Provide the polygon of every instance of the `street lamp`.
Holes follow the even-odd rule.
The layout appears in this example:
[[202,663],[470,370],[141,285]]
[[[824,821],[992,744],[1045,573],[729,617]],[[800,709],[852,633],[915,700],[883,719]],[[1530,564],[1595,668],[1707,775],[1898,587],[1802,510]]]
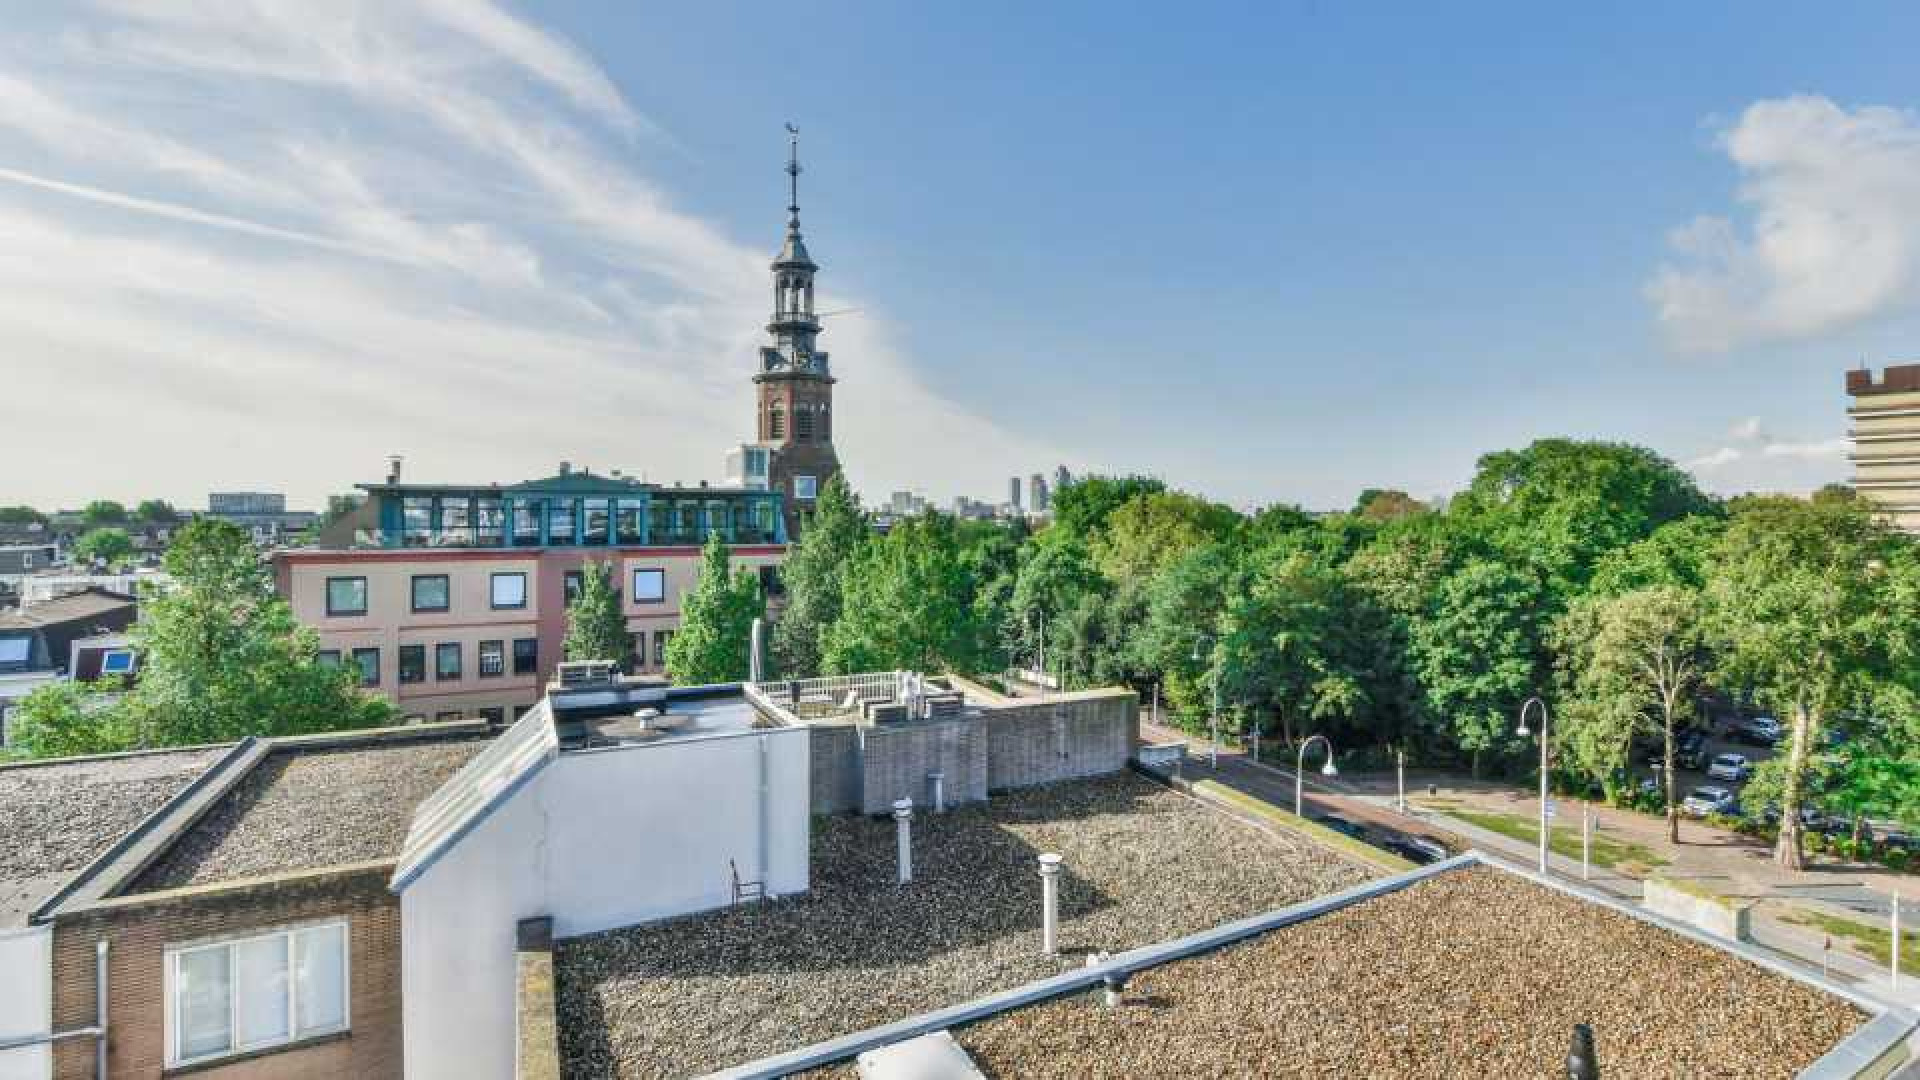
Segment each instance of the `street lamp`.
[[[1209,720],[1210,736],[1209,755],[1211,768],[1217,771],[1218,766],[1220,693],[1218,673],[1213,673],[1210,681],[1212,685],[1212,710]],[[1197,641],[1193,658],[1196,666],[1202,661],[1203,655],[1207,650]]]
[[1302,742],[1299,748],[1296,766],[1296,790],[1295,809],[1296,817],[1303,817],[1303,794],[1302,787],[1305,755],[1307,750],[1316,740],[1326,744],[1327,759],[1321,770],[1322,774],[1329,777],[1337,775],[1337,770],[1333,758],[1334,750],[1330,741],[1325,735],[1315,734]]
[[1540,717],[1540,763],[1539,852],[1538,856],[1539,872],[1543,875],[1548,874],[1549,836],[1549,726],[1550,720],[1547,706],[1539,696],[1529,697],[1520,708],[1517,735],[1524,738],[1532,734],[1526,723],[1529,709],[1538,706]]

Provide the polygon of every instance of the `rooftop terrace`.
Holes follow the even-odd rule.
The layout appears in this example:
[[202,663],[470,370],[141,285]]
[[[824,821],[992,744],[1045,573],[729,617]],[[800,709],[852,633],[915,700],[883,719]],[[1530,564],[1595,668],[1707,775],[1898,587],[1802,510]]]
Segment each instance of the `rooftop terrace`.
[[137,879],[128,892],[144,892],[287,871],[386,858],[398,854],[416,806],[487,744],[482,736],[471,734],[453,738],[398,739],[385,744],[312,748],[276,747]]
[[[812,840],[812,890],[806,895],[563,941],[556,955],[562,1054],[568,1076],[685,1076],[739,1063],[1004,989],[1080,966],[1091,951],[1117,951],[1194,932],[1361,882],[1375,872],[1301,838],[1268,833],[1130,774],[1018,790],[941,815],[917,814],[913,822],[915,880],[905,888],[895,884],[894,823],[862,817],[817,817]],[[1040,884],[1035,855],[1048,851],[1062,854],[1060,956],[1039,953]]]
[[[1155,967],[1133,976],[1119,1008],[1104,1007],[1098,994],[1078,994],[999,1014],[952,1032],[986,1075],[1029,1077],[1133,1077],[1268,1074],[1314,1077],[1562,1076],[1573,1025],[1592,1024],[1603,1075],[1614,1078],[1695,1076],[1793,1077],[1867,1020],[1865,1012],[1841,999],[1717,949],[1495,868],[1473,865],[1211,952]],[[813,1075],[854,1077],[852,1063]]]
[[29,913],[71,876],[112,846],[120,837],[198,777],[227,750],[217,747],[82,758],[59,762],[25,763],[0,767],[0,928],[22,924]]

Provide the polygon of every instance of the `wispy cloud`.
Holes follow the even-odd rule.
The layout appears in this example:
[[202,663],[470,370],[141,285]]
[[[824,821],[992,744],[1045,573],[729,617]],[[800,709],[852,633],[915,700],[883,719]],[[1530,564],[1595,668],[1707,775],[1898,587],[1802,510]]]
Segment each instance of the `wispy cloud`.
[[1878,106],[1844,108],[1823,97],[1799,96],[1753,103],[1718,141],[1742,176],[1736,199],[1746,210],[1744,225],[1725,215],[1704,215],[1674,230],[1669,238],[1674,257],[1649,283],[1646,291],[1672,341],[1683,350],[1718,351],[1752,343],[1805,337],[1914,307],[1920,300],[1920,117],[1907,110]]
[[1769,432],[1759,416],[1742,418],[1728,429],[1729,442],[1684,462],[1684,467],[1696,473],[1709,488],[1729,493],[1750,490],[1806,490],[1837,479],[1833,468],[1844,460],[1851,444],[1845,437],[1801,441],[1781,440]]
[[[62,13],[54,30],[0,32],[0,334],[8,347],[0,423],[20,444],[62,446],[62,468],[9,479],[7,498],[63,502],[94,492],[125,497],[158,493],[193,504],[209,486],[279,486],[308,502],[375,474],[382,454],[404,451],[421,477],[511,480],[545,470],[560,458],[686,482],[715,475],[724,445],[751,436],[751,371],[766,298],[766,264],[779,227],[778,176],[771,176],[766,235],[744,244],[725,226],[687,214],[652,178],[649,162],[680,151],[580,48],[480,0],[315,4],[238,1],[187,6],[113,2]],[[862,486],[949,484],[959,475],[1056,457],[947,402],[919,384],[885,315],[865,298],[827,295],[828,306],[864,309],[828,333],[842,375],[838,443]],[[977,452],[951,464],[924,453],[927,445],[965,445]],[[831,286],[830,233],[815,241]]]

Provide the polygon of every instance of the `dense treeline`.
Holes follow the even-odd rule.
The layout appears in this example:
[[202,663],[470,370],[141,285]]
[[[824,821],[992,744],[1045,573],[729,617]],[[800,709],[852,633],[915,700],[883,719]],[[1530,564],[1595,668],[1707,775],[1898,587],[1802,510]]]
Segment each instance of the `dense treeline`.
[[1259,730],[1288,740],[1321,731],[1352,753],[1402,748],[1417,760],[1520,772],[1535,753],[1514,731],[1517,707],[1535,693],[1553,704],[1555,761],[1564,781],[1626,798],[1628,752],[1637,738],[1670,739],[1711,700],[1746,702],[1775,713],[1787,730],[1778,755],[1749,786],[1748,811],[1779,810],[1782,861],[1798,861],[1800,809],[1812,801],[1848,813],[1920,820],[1920,618],[1920,558],[1911,539],[1888,531],[1851,492],[1832,488],[1810,498],[1746,497],[1723,503],[1701,493],[1687,474],[1644,448],[1607,443],[1548,440],[1483,458],[1470,486],[1442,507],[1429,508],[1397,491],[1367,491],[1351,512],[1317,518],[1283,506],[1248,515],[1144,477],[1088,477],[1055,494],[1054,521],[1036,532],[928,513],[875,537],[843,484],[828,485],[813,524],[786,564],[791,600],[775,639],[786,670],[839,672],[904,667],[988,672],[1039,665],[1071,686],[1123,683],[1163,695],[1176,715],[1202,716],[1217,700],[1228,730]]

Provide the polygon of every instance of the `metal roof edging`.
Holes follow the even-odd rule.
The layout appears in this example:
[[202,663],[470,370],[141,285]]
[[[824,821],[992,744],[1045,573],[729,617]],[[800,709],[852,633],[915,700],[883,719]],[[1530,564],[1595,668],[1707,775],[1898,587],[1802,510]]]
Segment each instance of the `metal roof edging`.
[[[269,741],[248,735],[73,876],[29,914],[29,923],[41,922],[75,906],[83,887],[97,884],[101,887],[88,890],[84,902],[108,897],[129,884],[249,773],[272,750]],[[159,846],[117,873],[108,874],[136,845],[157,841]],[[159,831],[173,817],[186,811],[186,816],[160,836]]]
[[457,826],[433,841],[426,851],[414,859],[398,865],[388,887],[390,892],[398,895],[419,878],[467,835],[558,757],[557,746],[549,744],[508,782],[461,817]]
[[1198,933],[1116,954],[1100,964],[1067,971],[1020,987],[709,1073],[702,1080],[770,1080],[854,1057],[861,1052],[1103,984],[1109,974],[1130,975],[1165,963],[1216,950],[1281,927],[1306,921],[1350,905],[1403,889],[1437,875],[1473,865],[1477,860],[1469,853],[1395,875],[1376,879],[1345,890],[1225,924]]

